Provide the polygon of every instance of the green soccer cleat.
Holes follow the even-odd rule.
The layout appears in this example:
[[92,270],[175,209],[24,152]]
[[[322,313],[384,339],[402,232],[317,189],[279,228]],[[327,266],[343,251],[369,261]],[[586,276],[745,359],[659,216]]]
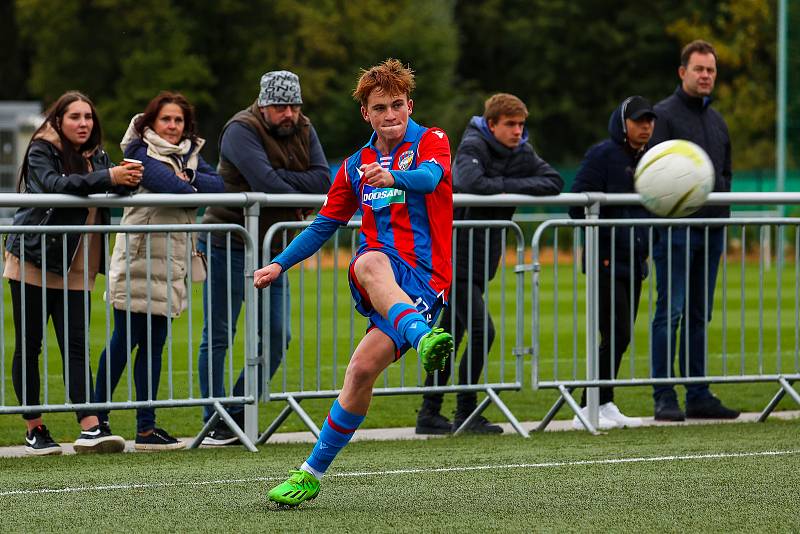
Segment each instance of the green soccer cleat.
[[446,359],[450,354],[453,349],[453,340],[452,336],[441,328],[435,328],[421,338],[417,349],[423,365],[426,372],[431,373],[437,370],[443,370],[445,365]]
[[295,507],[303,502],[311,500],[318,496],[320,489],[320,483],[317,478],[303,470],[291,470],[291,475],[286,481],[276,486],[269,491],[268,496],[269,500],[286,507]]

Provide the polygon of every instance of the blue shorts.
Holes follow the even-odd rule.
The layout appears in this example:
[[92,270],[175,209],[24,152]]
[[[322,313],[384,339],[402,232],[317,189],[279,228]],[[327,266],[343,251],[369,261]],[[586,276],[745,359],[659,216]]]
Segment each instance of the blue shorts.
[[351,293],[355,303],[355,309],[370,320],[366,332],[377,328],[388,336],[394,342],[396,349],[395,361],[412,347],[387,319],[374,310],[367,294],[356,278],[354,270],[355,263],[365,252],[376,251],[385,254],[388,258],[394,274],[395,280],[401,289],[409,296],[419,312],[425,319],[428,325],[433,327],[445,303],[443,293],[436,294],[424,278],[403,260],[393,254],[377,249],[368,249],[359,253],[351,260],[348,272],[348,276]]

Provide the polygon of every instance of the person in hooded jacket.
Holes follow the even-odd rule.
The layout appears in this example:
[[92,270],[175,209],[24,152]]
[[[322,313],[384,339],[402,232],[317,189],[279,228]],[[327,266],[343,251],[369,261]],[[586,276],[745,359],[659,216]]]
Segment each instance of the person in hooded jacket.
[[[467,127],[457,151],[453,168],[454,192],[486,195],[508,193],[535,195],[558,195],[563,187],[563,181],[558,172],[535,153],[525,124],[528,114],[527,107],[517,96],[499,92],[486,100],[483,116],[473,116]],[[459,384],[477,384],[495,335],[492,318],[486,311],[484,296],[487,281],[494,279],[502,253],[501,229],[490,229],[487,243],[485,231],[464,229],[456,234],[456,262],[451,303],[443,312],[440,325],[448,332],[456,325],[452,332],[456,351],[466,330],[470,329],[469,347],[464,351],[459,364]],[[457,392],[457,406],[453,423],[441,414],[443,393],[426,393],[416,421],[416,434],[446,434],[458,429],[477,407],[477,392]],[[467,207],[454,209],[454,220],[511,220],[516,207]],[[491,424],[484,416],[477,416],[465,430],[477,433],[502,433],[502,427]],[[446,384],[450,374],[450,361],[448,357],[444,371],[426,376],[426,386]],[[472,246],[472,262],[470,266],[470,242]],[[488,272],[486,268],[486,255],[488,255]]]
[[[647,228],[642,226],[599,227],[598,267],[599,323],[600,340],[599,349],[599,379],[610,379],[618,374],[623,354],[627,350],[632,335],[631,326],[637,315],[643,279],[647,276]],[[657,116],[650,102],[640,96],[631,96],[624,100],[611,114],[608,125],[609,138],[593,146],[586,152],[570,192],[634,193],[634,170],[653,133]],[[641,418],[625,416],[614,403],[613,387],[600,387],[599,392],[600,400],[599,429],[642,426]],[[638,206],[602,206],[598,215],[602,219],[646,218],[650,216],[644,207]],[[571,207],[569,212],[572,218],[584,218],[584,207]],[[576,415],[573,419],[573,427],[577,429],[585,428]],[[580,404],[586,414],[586,393],[584,389]]]
[[[114,329],[107,352],[101,354],[95,391],[95,401],[109,403],[128,360],[127,342],[130,335],[131,354],[138,345],[138,352],[132,367],[137,401],[156,400],[161,367],[161,357],[167,334],[168,322],[180,316],[187,307],[187,295],[193,278],[200,273],[190,272],[195,249],[192,234],[183,232],[166,233],[117,235],[110,265],[108,300],[114,310]],[[150,101],[143,112],[133,117],[121,143],[125,157],[143,162],[143,175],[137,194],[158,193],[184,194],[225,192],[221,178],[199,153],[205,142],[197,133],[194,109],[181,93],[164,91]],[[121,225],[191,224],[196,222],[196,208],[153,206],[134,206],[126,208],[121,221]],[[173,437],[163,429],[156,426],[154,408],[137,408],[137,433],[134,447],[138,450],[163,450],[184,448],[185,443]],[[100,411],[101,422],[108,425],[109,411]]]
[[[103,236],[95,233],[40,234],[10,233],[7,238],[3,276],[9,280],[15,331],[15,347],[12,366],[12,381],[20,405],[28,406],[40,404],[39,358],[47,320],[51,317],[64,366],[64,381],[68,401],[77,405],[88,403],[92,388],[86,335],[91,291],[97,274],[104,272]],[[141,166],[133,164],[113,165],[102,147],[102,129],[94,105],[88,97],[77,91],[69,91],[60,96],[47,112],[43,123],[34,133],[27,149],[20,174],[19,192],[27,194],[61,193],[82,196],[98,193],[129,194],[141,178]],[[14,217],[13,226],[106,225],[110,223],[109,209],[35,206],[19,208]],[[79,409],[76,414],[82,431],[74,444],[76,452],[118,452],[124,449],[124,440],[100,424],[95,411]],[[43,423],[41,412],[23,413],[27,426],[25,453],[33,455],[61,454],[62,450]],[[44,402],[48,404],[56,401],[52,397]]]

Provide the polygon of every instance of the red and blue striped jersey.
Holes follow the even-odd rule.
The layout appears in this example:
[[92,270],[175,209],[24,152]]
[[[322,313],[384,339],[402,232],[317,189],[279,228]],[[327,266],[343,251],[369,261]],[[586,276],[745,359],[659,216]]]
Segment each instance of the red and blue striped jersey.
[[[453,219],[451,161],[449,141],[444,131],[438,128],[425,128],[409,119],[404,140],[389,154],[381,154],[375,146],[376,137],[374,133],[369,143],[344,161],[336,176],[320,215],[345,225],[358,210],[362,218],[359,253],[367,249],[378,249],[403,260],[426,279],[433,290],[447,298],[452,276],[451,254],[452,250],[452,223]],[[425,194],[393,188],[374,188],[362,182],[361,165],[376,162],[388,170],[410,171],[415,169],[424,162],[434,163],[442,169],[442,177],[432,192]]]

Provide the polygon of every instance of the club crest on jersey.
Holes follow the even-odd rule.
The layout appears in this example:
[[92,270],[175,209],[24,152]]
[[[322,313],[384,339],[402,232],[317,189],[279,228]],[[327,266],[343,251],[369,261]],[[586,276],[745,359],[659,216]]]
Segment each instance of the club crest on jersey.
[[404,171],[409,169],[413,161],[414,157],[414,152],[410,150],[405,152],[404,152],[399,156],[398,161],[398,169]]
[[374,211],[382,209],[392,204],[405,204],[405,191],[400,190],[393,188],[375,188],[368,185],[364,185],[362,196],[362,204],[370,207]]

